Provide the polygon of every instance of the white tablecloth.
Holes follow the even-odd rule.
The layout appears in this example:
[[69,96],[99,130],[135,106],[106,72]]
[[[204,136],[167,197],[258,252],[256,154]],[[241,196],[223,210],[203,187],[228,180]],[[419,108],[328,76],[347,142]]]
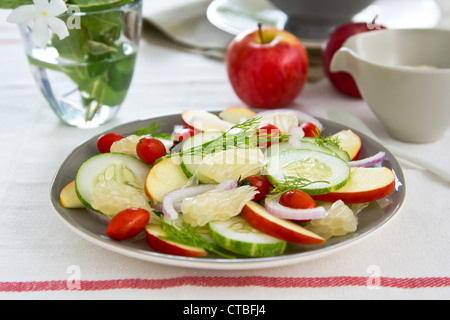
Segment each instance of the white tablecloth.
[[[49,201],[49,188],[54,174],[71,151],[90,137],[126,122],[168,114],[176,114],[187,109],[219,110],[242,104],[231,89],[222,61],[187,52],[147,27],[142,42],[134,80],[129,95],[118,116],[114,121],[100,128],[81,130],[62,125],[44,101],[31,76],[17,28],[4,22],[7,12],[0,10],[0,243],[0,299],[276,299],[450,299],[450,218],[449,184],[413,165],[401,160],[407,183],[407,198],[398,216],[384,228],[364,241],[333,255],[292,266],[250,271],[218,271],[196,270],[165,266],[132,259],[108,251],[88,242],[72,232],[60,220]],[[433,162],[446,167],[450,162],[450,131],[442,141],[427,145],[408,145],[391,140],[381,125],[364,102],[347,98],[335,92],[326,79],[308,86],[291,107],[324,118],[326,108],[332,106],[345,108],[357,114],[384,140],[414,151]],[[81,276],[80,287],[71,288],[68,283],[75,270]],[[366,285],[376,270],[381,278],[377,288]]]

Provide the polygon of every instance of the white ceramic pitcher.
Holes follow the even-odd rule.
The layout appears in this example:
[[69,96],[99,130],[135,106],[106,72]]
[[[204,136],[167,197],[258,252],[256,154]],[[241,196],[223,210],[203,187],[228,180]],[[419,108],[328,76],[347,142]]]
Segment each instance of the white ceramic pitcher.
[[450,125],[450,31],[431,29],[410,29],[406,30],[382,30],[360,34],[351,37],[334,56],[331,65],[331,72],[346,71],[354,77],[363,97],[373,111],[386,127],[392,137],[405,142],[414,143],[430,143],[441,139]]

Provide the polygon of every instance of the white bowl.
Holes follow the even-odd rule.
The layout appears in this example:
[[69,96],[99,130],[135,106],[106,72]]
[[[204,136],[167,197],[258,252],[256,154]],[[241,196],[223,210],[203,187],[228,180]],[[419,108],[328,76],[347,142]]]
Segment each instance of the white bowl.
[[450,30],[424,29],[406,29],[404,30],[380,30],[356,35],[350,38],[334,56],[331,65],[331,72],[343,71],[350,73],[355,80],[363,97],[373,111],[384,124],[391,135],[396,139],[412,143],[430,143],[441,139],[450,125]]
[[273,5],[287,14],[289,18],[286,29],[302,37],[315,38],[326,38],[332,28],[344,23],[351,21],[354,16],[373,3],[375,0],[269,0]]

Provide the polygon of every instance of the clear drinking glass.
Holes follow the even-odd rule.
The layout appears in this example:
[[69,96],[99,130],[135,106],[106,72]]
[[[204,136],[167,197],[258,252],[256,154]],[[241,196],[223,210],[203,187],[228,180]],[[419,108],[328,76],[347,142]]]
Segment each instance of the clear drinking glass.
[[32,44],[31,23],[23,23],[20,27],[32,73],[44,96],[56,114],[63,123],[80,128],[87,128],[96,127],[114,118],[126,96],[133,77],[142,24],[142,0],[138,0],[124,5],[116,6],[110,6],[86,5],[69,8],[68,12],[58,17],[65,22],[71,35],[61,41],[55,34],[48,43],[46,48],[40,48]]

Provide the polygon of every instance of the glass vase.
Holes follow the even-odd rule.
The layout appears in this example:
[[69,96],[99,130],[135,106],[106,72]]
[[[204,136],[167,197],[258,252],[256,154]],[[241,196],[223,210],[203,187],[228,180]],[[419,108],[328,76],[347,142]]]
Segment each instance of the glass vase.
[[142,26],[142,0],[133,2],[127,1],[118,1],[119,5],[111,6],[86,5],[80,6],[71,6],[67,12],[58,17],[65,22],[69,30],[70,35],[62,40],[56,35],[52,36],[45,48],[34,46],[32,39],[32,22],[22,24],[20,28],[32,73],[42,93],[55,113],[64,124],[81,128],[90,128],[99,126],[114,118],[125,99],[133,77]]

